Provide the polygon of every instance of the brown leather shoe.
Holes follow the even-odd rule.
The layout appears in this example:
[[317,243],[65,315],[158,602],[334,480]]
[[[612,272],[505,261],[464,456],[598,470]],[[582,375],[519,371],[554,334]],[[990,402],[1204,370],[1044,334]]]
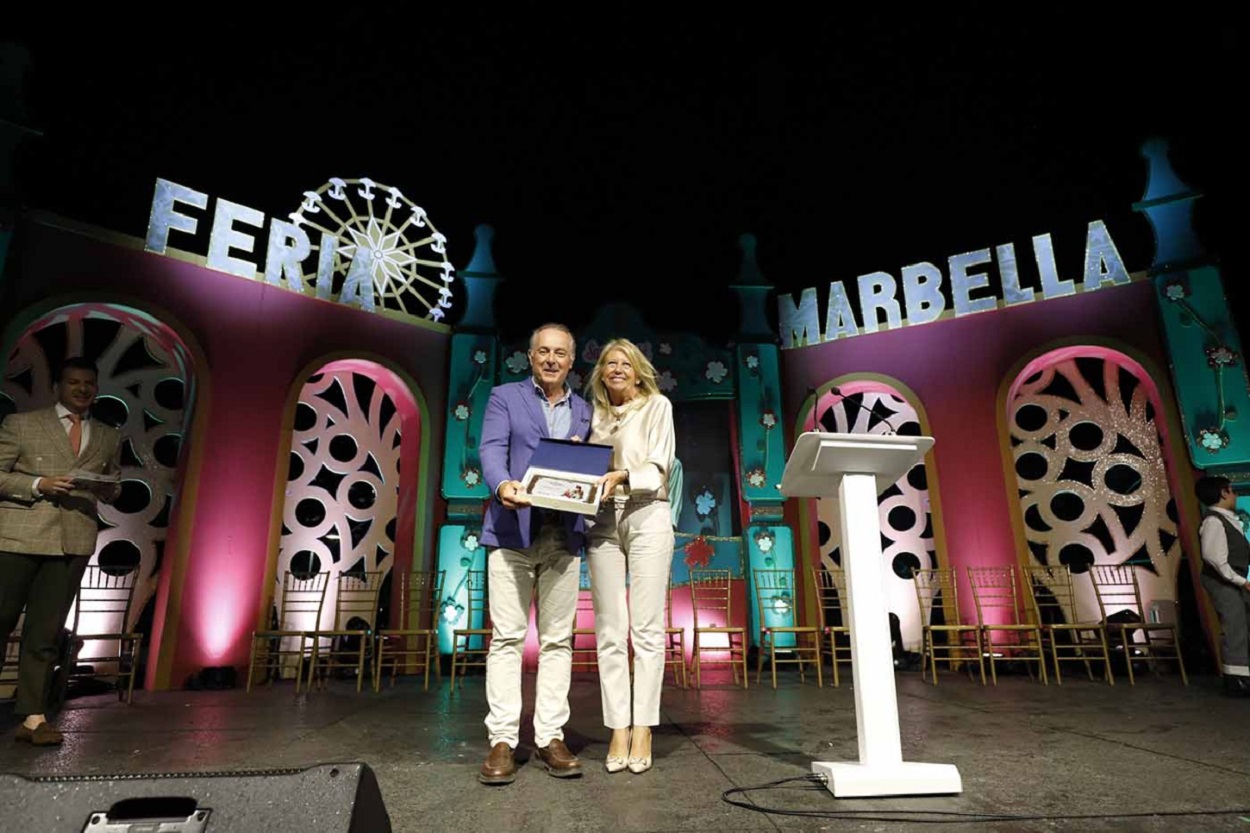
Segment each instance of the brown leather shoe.
[[548,774],[557,777],[576,777],[582,775],[582,763],[568,748],[561,739],[553,739],[546,748],[536,748],[536,754],[546,767]]
[[24,724],[18,726],[14,737],[15,741],[29,743],[35,746],[53,746],[60,745],[63,741],[63,735],[49,723],[45,722],[40,724],[34,730],[27,728]]
[[512,783],[516,777],[517,767],[515,762],[513,749],[506,743],[501,742],[494,745],[479,772],[478,779],[482,784],[501,785]]

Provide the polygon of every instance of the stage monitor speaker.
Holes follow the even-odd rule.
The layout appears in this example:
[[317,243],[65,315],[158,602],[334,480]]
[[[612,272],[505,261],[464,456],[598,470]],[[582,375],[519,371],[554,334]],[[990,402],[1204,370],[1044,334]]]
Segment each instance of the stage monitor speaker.
[[322,764],[308,768],[233,772],[129,774],[30,778],[0,774],[0,831],[18,833],[391,833],[392,828],[375,775],[368,765],[360,763]]

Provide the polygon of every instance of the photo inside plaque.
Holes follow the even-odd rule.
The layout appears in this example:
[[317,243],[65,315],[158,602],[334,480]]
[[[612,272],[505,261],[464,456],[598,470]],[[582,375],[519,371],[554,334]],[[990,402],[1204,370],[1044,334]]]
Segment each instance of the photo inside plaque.
[[597,485],[593,482],[565,479],[549,475],[536,475],[529,483],[527,491],[531,496],[555,498],[590,503],[594,502]]

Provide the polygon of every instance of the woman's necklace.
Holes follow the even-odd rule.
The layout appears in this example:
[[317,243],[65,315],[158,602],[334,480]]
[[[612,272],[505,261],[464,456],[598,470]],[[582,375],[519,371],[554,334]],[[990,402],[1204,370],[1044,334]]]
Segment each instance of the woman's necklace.
[[619,406],[608,405],[608,412],[612,422],[609,428],[610,433],[616,433],[623,423],[626,416],[633,410],[635,406],[643,397],[635,396]]

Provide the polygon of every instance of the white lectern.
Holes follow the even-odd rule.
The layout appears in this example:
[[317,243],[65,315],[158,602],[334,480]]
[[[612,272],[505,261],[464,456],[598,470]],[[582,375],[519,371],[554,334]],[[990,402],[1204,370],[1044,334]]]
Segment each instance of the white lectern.
[[961,778],[955,765],[903,762],[886,598],[877,496],[904,475],[934,445],[931,437],[807,432],[800,436],[786,465],[780,489],[788,497],[838,497],[841,518],[842,562],[846,577],[859,752],[859,762],[812,762],[812,772],[827,776],[827,787],[837,797],[952,794],[962,792]]

